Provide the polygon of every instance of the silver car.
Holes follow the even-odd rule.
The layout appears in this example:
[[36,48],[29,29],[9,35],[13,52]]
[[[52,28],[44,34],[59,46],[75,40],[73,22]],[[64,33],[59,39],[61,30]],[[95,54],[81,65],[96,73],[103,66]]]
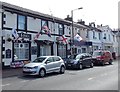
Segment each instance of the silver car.
[[23,66],[23,73],[26,75],[39,75],[40,77],[44,77],[47,73],[56,72],[62,73],[62,75],[65,71],[65,67],[64,62],[61,57],[57,56],[41,56],[39,57],[32,62],[27,64]]

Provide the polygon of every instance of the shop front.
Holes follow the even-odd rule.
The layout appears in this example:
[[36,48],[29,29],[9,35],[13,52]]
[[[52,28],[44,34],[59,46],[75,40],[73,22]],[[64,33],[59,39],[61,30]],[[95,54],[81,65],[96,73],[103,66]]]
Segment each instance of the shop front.
[[90,49],[92,45],[92,42],[88,41],[82,41],[84,40],[78,41],[74,40],[74,44],[72,49],[74,49],[73,52],[73,54],[86,53],[90,53]]
[[57,47],[57,56],[59,56],[64,59],[67,58],[68,54],[68,49],[67,45],[68,45],[65,41],[64,43],[64,39],[60,36],[61,37],[57,37],[56,39],[57,43],[56,41]]
[[15,41],[12,41],[13,46],[12,44],[12,51],[13,49],[12,54],[12,61],[10,66],[13,67],[21,67],[26,63],[30,62],[31,58],[31,51],[30,53],[31,49],[31,40],[30,42],[31,38],[31,35],[30,34],[20,33],[19,34],[19,39]]
[[35,40],[35,41],[37,44],[37,57],[42,56],[48,56],[53,55],[53,49],[54,51],[53,46],[54,42],[47,40]]

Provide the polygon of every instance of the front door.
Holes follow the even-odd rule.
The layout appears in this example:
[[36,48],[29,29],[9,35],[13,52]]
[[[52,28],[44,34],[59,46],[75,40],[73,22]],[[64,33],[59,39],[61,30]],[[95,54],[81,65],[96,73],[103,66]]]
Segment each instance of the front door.
[[51,46],[49,45],[43,45],[41,46],[40,47],[40,56],[47,56],[51,55]]

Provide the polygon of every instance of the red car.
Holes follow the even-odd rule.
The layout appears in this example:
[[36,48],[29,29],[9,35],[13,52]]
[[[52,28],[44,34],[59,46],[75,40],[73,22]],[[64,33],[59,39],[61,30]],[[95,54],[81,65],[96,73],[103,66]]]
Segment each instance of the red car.
[[103,65],[107,63],[112,64],[113,60],[112,55],[110,51],[102,50],[98,50],[94,51],[92,56],[93,60],[94,65],[95,64],[99,64]]

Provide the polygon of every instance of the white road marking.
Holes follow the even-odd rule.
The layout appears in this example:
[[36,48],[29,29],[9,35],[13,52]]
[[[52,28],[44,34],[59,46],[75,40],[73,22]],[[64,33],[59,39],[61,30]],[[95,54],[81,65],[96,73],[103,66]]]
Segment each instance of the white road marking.
[[7,86],[11,84],[9,83],[7,84],[1,85],[3,86]]
[[26,80],[22,81],[20,81],[21,83],[28,82]]
[[91,77],[93,78],[88,78],[88,80],[91,80],[96,77]]

